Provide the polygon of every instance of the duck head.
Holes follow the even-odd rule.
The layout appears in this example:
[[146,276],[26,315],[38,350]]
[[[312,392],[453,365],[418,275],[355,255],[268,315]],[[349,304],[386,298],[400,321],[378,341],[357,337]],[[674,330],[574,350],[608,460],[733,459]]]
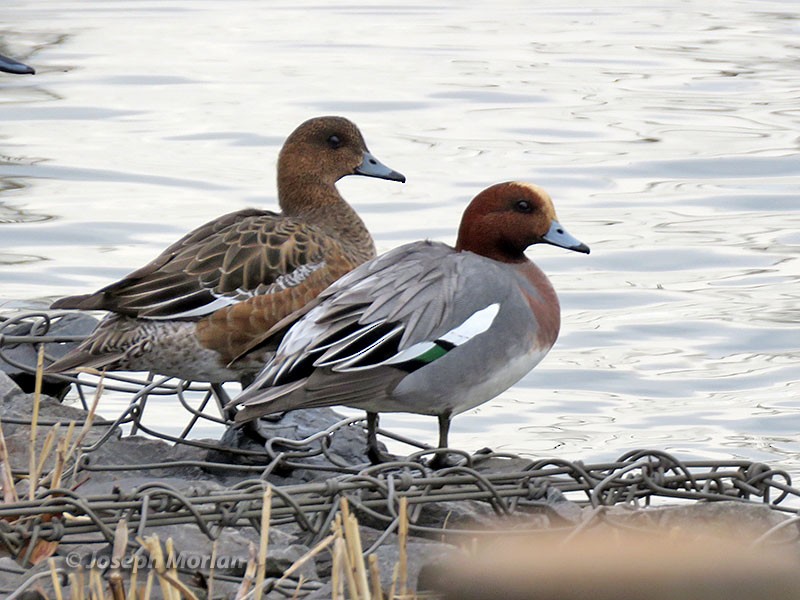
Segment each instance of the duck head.
[[278,168],[279,180],[283,177],[311,180],[315,179],[324,185],[332,185],[346,175],[361,175],[405,182],[405,177],[382,163],[371,154],[358,127],[348,119],[336,116],[325,116],[309,119],[296,128],[287,139],[279,155]]
[[506,182],[494,185],[484,190],[473,199],[464,212],[459,230],[456,249],[460,251],[470,251],[501,262],[514,263],[527,261],[524,252],[529,246],[538,243],[545,243],[588,254],[589,247],[570,235],[559,223],[551,198],[545,190],[533,184],[518,182]]

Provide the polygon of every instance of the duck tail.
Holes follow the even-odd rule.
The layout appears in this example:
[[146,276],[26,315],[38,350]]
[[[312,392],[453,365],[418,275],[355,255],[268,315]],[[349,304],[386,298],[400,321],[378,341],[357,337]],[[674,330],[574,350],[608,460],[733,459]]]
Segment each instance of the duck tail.
[[92,310],[103,310],[102,302],[103,295],[95,293],[93,294],[88,294],[65,297],[57,300],[51,304],[50,309],[69,309]]

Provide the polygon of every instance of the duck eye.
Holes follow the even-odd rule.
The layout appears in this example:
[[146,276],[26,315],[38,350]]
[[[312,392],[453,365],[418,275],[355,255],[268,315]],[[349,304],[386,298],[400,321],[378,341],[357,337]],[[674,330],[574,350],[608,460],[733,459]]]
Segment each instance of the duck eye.
[[514,206],[516,211],[524,213],[530,213],[534,210],[530,202],[526,200],[518,200]]
[[331,135],[327,140],[328,145],[333,149],[337,149],[342,146],[342,143],[340,139],[337,135]]

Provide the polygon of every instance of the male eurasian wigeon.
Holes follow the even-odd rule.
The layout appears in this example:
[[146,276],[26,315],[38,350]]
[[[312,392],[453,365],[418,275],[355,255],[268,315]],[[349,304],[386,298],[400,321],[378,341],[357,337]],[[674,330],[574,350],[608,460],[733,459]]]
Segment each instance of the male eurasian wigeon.
[[369,152],[359,129],[346,118],[329,116],[307,120],[288,137],[280,153],[277,167],[278,199],[282,213],[247,208],[218,218],[185,235],[149,264],[93,294],[63,298],[51,305],[55,309],[107,310],[111,312],[79,347],[48,367],[48,372],[61,372],[81,367],[115,370],[149,371],[185,379],[218,383],[251,378],[265,364],[267,347],[247,354],[252,344],[278,321],[305,305],[327,286],[358,265],[375,256],[374,242],[363,222],[334,186],[341,177],[354,174],[405,182],[404,176],[381,163]]
[[0,71],[16,74],[35,74],[35,70],[31,67],[23,63],[17,61],[4,55],[0,54]]
[[542,188],[527,183],[507,182],[491,186],[476,196],[464,212],[455,248],[442,243],[422,241],[404,245],[358,267],[320,294],[304,317],[293,324],[254,383],[230,404],[242,406],[235,418],[237,423],[292,409],[342,405],[365,409],[368,417],[368,455],[374,463],[383,460],[376,441],[377,412],[411,412],[439,417],[439,447],[446,447],[451,417],[488,401],[515,383],[540,362],[556,341],[560,326],[560,307],[555,291],[545,274],[523,254],[531,244],[545,243],[588,254],[589,248],[569,234],[558,222],[551,198]]

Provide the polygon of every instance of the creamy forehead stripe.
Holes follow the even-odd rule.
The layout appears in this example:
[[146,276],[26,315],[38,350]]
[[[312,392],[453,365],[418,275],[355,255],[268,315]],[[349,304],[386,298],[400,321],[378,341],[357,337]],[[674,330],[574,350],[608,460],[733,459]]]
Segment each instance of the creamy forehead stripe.
[[548,192],[539,186],[531,183],[523,182],[514,182],[515,185],[528,189],[529,191],[543,200],[545,205],[549,208],[552,218],[556,219],[557,218],[552,199]]
[[527,188],[535,194],[540,196],[551,202],[553,202],[548,192],[539,186],[535,184],[524,182],[515,182],[515,186],[516,185]]

